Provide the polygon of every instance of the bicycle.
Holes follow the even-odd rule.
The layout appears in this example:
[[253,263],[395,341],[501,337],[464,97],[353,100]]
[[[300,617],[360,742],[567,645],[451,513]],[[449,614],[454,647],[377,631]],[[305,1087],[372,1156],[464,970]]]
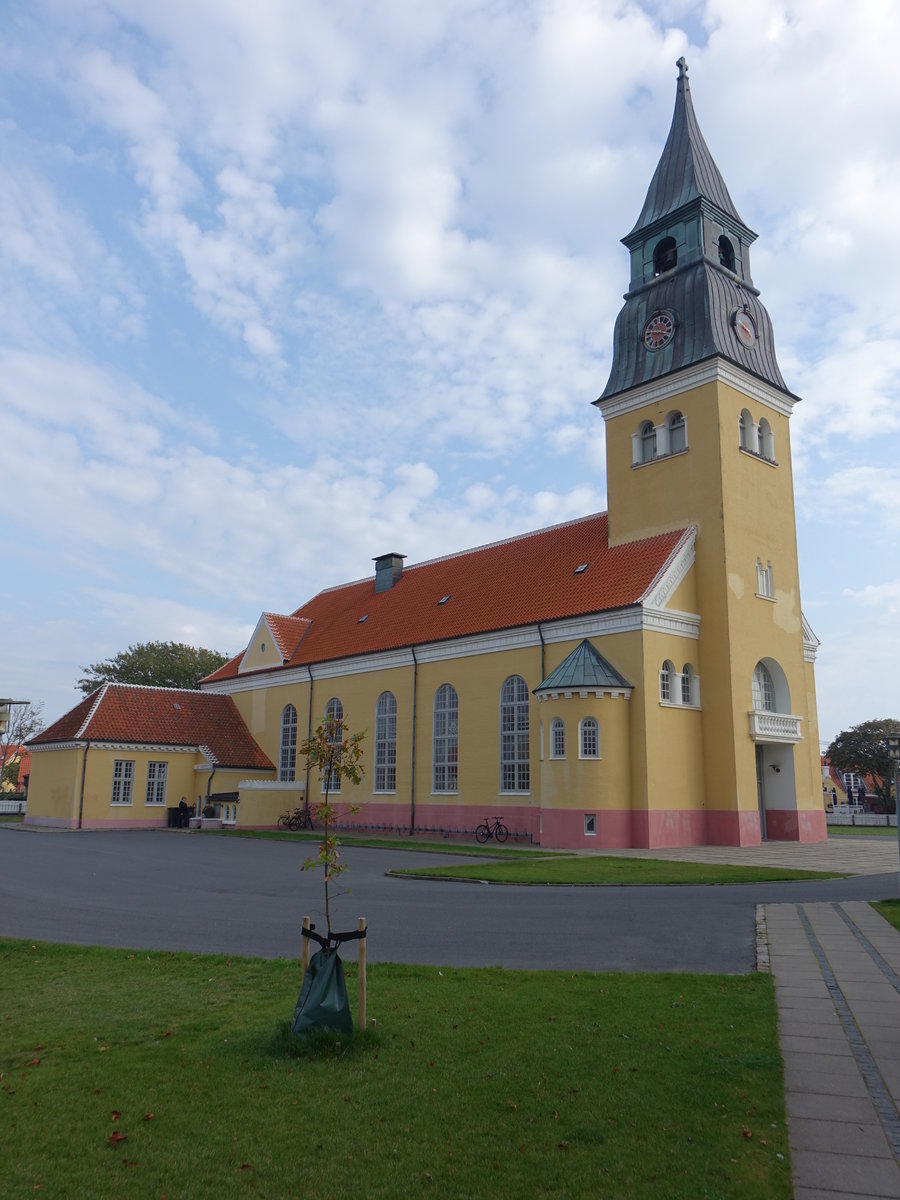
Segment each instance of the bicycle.
[[506,842],[509,836],[509,829],[501,822],[499,817],[489,818],[476,827],[475,834],[477,841],[483,844],[492,838],[501,843]]
[[278,817],[277,824],[281,828],[296,832],[305,827],[307,827],[312,830],[314,828],[312,820],[308,811],[300,807],[296,807],[293,812],[289,809]]

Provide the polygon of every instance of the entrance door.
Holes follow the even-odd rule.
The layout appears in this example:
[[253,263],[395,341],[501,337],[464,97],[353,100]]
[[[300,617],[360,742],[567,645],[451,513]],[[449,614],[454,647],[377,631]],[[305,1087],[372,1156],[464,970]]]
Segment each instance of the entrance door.
[[762,746],[758,745],[755,748],[758,802],[761,839],[767,841],[765,799],[764,788],[764,758]]

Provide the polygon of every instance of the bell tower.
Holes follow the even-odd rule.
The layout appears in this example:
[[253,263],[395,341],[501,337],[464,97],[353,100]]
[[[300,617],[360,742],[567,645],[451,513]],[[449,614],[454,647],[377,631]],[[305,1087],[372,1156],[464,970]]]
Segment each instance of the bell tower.
[[[597,404],[605,420],[610,543],[615,545],[690,525],[696,529],[694,568],[697,606],[703,779],[708,841],[750,845],[764,837],[818,840],[826,835],[821,793],[812,659],[817,644],[801,613],[788,419],[798,398],[787,389],[777,362],[771,321],[751,277],[749,249],[756,236],[741,218],[700,131],[693,108],[686,61],[680,58],[671,128],[636,224],[623,241],[630,254],[630,282],[616,323],[610,378]],[[645,634],[648,731],[660,723],[651,689],[666,652]],[[649,771],[648,791],[666,786]]]

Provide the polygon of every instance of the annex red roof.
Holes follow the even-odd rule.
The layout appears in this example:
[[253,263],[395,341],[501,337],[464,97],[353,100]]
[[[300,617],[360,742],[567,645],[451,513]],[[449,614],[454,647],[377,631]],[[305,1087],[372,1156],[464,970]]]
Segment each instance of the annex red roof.
[[[285,667],[318,663],[637,605],[678,548],[687,531],[680,530],[610,548],[607,513],[602,513],[406,568],[392,588],[376,594],[374,576],[323,591],[291,615],[312,622]],[[203,681],[209,683],[237,677],[242,653]]]
[[263,770],[275,768],[250,734],[230,696],[197,691],[107,683],[30,741],[31,746],[71,741],[92,741],[201,747],[217,766]]

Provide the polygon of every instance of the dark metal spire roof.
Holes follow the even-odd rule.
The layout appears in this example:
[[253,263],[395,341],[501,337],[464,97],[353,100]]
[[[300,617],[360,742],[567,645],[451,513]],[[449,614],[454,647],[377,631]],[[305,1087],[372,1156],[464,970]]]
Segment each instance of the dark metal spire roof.
[[683,57],[678,60],[679,75],[677,80],[675,108],[669,134],[652,180],[639,218],[631,233],[624,240],[627,244],[634,235],[688,204],[703,197],[740,224],[744,225],[732,201],[727,188],[700,131],[692,104],[687,63]]

